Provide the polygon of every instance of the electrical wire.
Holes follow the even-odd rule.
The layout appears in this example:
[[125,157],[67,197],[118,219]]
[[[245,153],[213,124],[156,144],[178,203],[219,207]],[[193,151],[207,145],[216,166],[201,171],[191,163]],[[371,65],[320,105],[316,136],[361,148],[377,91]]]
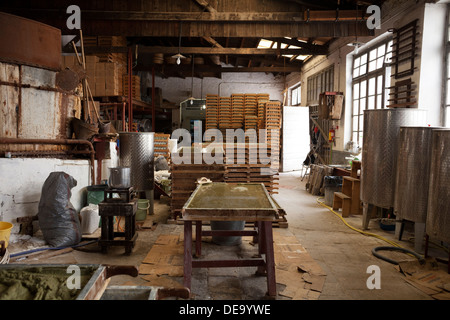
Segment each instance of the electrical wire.
[[[351,229],[357,232],[367,236],[371,236],[384,241],[392,245],[392,247],[382,246],[373,248],[372,253],[376,257],[386,261],[393,264],[398,264],[398,262],[391,259],[384,257],[377,252],[383,250],[401,252],[411,256],[417,258],[421,264],[424,263],[425,260],[423,256],[415,252],[403,247],[397,243],[381,236],[373,233],[363,231],[352,226],[348,224],[346,220],[339,214],[332,209],[332,208],[328,206],[323,202],[318,200],[322,197],[320,197],[316,201],[322,206],[326,208],[334,214],[341,219],[344,224]],[[450,251],[445,247],[438,244],[429,241],[444,251],[448,253]]]
[[388,243],[395,247],[402,248],[404,248],[402,246],[395,242],[385,238],[377,234],[372,233],[361,230],[354,227],[348,224],[346,220],[340,215],[334,211],[331,207],[328,206],[324,203],[318,200],[322,198],[318,198],[317,201],[318,203],[329,210],[339,218],[341,219],[346,226],[355,231],[364,235],[375,237]]

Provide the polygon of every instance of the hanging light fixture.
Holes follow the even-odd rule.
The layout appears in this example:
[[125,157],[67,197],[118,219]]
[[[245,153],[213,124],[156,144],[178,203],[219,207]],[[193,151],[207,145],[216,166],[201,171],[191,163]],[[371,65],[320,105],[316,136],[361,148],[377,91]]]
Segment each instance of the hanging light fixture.
[[181,37],[182,25],[182,21],[180,21],[179,41],[178,51],[179,52],[171,57],[176,59],[177,66],[178,65],[180,65],[181,61],[181,59],[185,59],[185,57],[180,53],[181,43]]
[[355,47],[354,48],[354,55],[357,55],[359,52],[359,48],[365,44],[365,43],[358,41],[358,4],[356,4],[356,10],[355,29],[355,41],[346,45],[351,46]]
[[194,71],[194,55],[192,55],[192,68],[191,85],[191,94],[190,98],[187,99],[190,100],[190,104],[192,105],[195,99],[193,96],[193,87]]

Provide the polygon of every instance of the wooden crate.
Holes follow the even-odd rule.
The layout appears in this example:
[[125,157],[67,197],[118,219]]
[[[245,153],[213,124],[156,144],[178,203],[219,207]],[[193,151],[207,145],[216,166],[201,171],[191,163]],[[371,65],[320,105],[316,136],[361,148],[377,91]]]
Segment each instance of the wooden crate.
[[220,164],[214,164],[210,165],[206,164],[171,164],[170,168],[171,178],[171,207],[172,219],[177,220],[180,216],[182,207],[189,198],[191,194],[195,189],[197,185],[197,180],[203,177],[207,178],[214,182],[224,182],[225,166]]
[[155,132],[154,139],[154,156],[155,158],[159,156],[164,156],[168,162],[169,164],[170,162],[170,154],[168,145],[170,137],[170,134],[156,133]]

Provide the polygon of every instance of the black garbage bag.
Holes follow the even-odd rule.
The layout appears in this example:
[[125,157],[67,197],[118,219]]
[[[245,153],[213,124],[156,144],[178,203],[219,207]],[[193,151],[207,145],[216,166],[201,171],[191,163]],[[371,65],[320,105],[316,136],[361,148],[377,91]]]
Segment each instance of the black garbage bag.
[[50,246],[57,247],[64,247],[78,244],[81,240],[81,234],[82,236],[80,221],[77,213],[70,201],[71,195],[71,189],[77,185],[77,181],[71,176],[64,172],[52,172],[45,181],[43,186],[38,211],[38,217],[39,225],[42,231],[45,240]]

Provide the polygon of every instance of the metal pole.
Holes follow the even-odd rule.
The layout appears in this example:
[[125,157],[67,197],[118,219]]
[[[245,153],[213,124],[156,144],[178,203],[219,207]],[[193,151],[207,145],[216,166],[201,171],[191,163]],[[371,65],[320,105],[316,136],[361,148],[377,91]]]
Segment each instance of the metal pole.
[[156,132],[155,129],[155,108],[155,69],[156,68],[152,67],[152,131],[155,132]]

